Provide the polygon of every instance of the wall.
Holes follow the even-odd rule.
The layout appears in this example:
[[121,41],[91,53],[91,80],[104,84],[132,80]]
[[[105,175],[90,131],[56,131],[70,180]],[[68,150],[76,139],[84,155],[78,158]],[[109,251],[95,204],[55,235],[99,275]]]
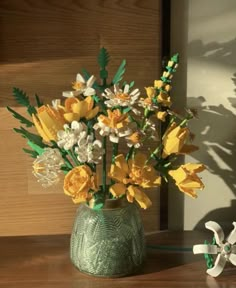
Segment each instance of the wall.
[[169,195],[169,226],[173,229],[182,229],[190,230],[196,228],[204,228],[204,223],[209,220],[219,221],[224,227],[231,228],[235,218],[236,172],[236,98],[235,94],[236,76],[236,41],[235,26],[236,4],[235,0],[201,0],[197,1],[191,0],[172,0],[172,23],[171,48],[173,53],[180,52],[180,68],[175,79],[173,97],[179,101],[178,107],[181,109],[185,106],[198,108],[199,119],[191,122],[190,128],[196,135],[195,142],[201,149],[197,152],[193,153],[191,157],[186,157],[185,161],[204,162],[207,166],[208,170],[201,175],[206,187],[199,194],[198,200],[193,200],[170,188]]

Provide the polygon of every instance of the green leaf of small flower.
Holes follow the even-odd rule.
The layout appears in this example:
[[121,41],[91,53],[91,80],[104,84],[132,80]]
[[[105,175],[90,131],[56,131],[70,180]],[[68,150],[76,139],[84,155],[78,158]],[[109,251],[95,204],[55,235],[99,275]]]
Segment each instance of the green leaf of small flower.
[[112,85],[115,84],[119,83],[122,79],[123,78],[123,74],[125,73],[126,60],[124,58],[121,63],[112,81]]

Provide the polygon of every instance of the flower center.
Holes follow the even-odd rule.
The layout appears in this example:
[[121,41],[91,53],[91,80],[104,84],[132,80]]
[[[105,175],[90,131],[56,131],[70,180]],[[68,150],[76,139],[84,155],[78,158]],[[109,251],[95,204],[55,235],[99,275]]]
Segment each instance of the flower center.
[[126,93],[118,93],[117,92],[116,97],[122,101],[127,101],[131,99],[130,95]]
[[76,82],[72,82],[73,85],[72,88],[77,91],[78,90],[82,90],[86,88],[86,87],[85,83],[84,83],[77,81]]

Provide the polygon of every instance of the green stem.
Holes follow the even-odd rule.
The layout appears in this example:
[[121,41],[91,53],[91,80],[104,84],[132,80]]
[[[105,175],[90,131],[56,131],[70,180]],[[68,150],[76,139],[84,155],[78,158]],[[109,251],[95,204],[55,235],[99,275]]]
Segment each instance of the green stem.
[[103,155],[102,160],[102,174],[103,172],[102,179],[103,179],[102,182],[103,192],[106,196],[107,192],[106,185],[106,151],[107,153],[106,149],[107,151],[106,146],[106,137],[103,137],[102,142],[102,146],[105,152]]
[[150,155],[145,164],[147,164],[152,158],[156,158],[154,156],[160,152],[162,150],[163,146],[161,143]]
[[72,149],[67,151],[70,156],[72,159],[75,165],[78,166],[80,165],[80,163],[77,158],[76,155],[75,155],[73,150]]
[[66,165],[69,169],[73,169],[73,166],[66,156],[64,156],[66,155],[62,156],[64,160]]
[[112,163],[116,162],[115,161],[115,158],[118,154],[118,148],[119,144],[117,143],[113,143],[112,148]]

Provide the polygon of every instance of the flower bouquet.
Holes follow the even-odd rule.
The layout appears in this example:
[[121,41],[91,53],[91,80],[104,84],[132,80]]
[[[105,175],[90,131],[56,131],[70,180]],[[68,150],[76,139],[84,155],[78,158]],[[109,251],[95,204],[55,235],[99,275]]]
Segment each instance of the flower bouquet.
[[[170,95],[172,77],[178,65],[178,54],[174,55],[168,62],[160,80],[155,80],[153,86],[145,87],[146,95],[135,87],[134,81],[127,83],[123,78],[126,67],[126,60],[122,61],[112,80],[108,81],[108,75],[107,66],[109,62],[109,54],[105,48],[101,48],[98,58],[100,81],[83,68],[83,74],[77,74],[76,78],[72,85],[73,90],[64,92],[61,99],[54,99],[51,104],[44,104],[36,94],[36,105],[31,104],[28,96],[18,88],[13,88],[13,95],[18,103],[25,106],[29,115],[29,120],[10,108],[6,107],[26,128],[22,127],[13,129],[27,139],[28,148],[23,150],[34,158],[33,167],[33,173],[42,186],[48,187],[59,182],[60,178],[64,176],[64,191],[66,195],[70,196],[75,204],[86,203],[86,207],[95,212],[105,210],[107,201],[118,199],[131,203],[135,202],[145,209],[151,206],[151,202],[144,189],[161,186],[161,181],[167,181],[172,178],[181,191],[192,197],[197,197],[196,190],[205,187],[197,174],[205,169],[204,165],[189,163],[177,166],[176,161],[178,155],[194,152],[198,148],[191,143],[192,135],[188,127],[188,121],[194,117],[195,112],[187,109],[185,115],[180,115],[171,109],[172,101]],[[165,122],[166,130],[161,134],[160,125]]]

